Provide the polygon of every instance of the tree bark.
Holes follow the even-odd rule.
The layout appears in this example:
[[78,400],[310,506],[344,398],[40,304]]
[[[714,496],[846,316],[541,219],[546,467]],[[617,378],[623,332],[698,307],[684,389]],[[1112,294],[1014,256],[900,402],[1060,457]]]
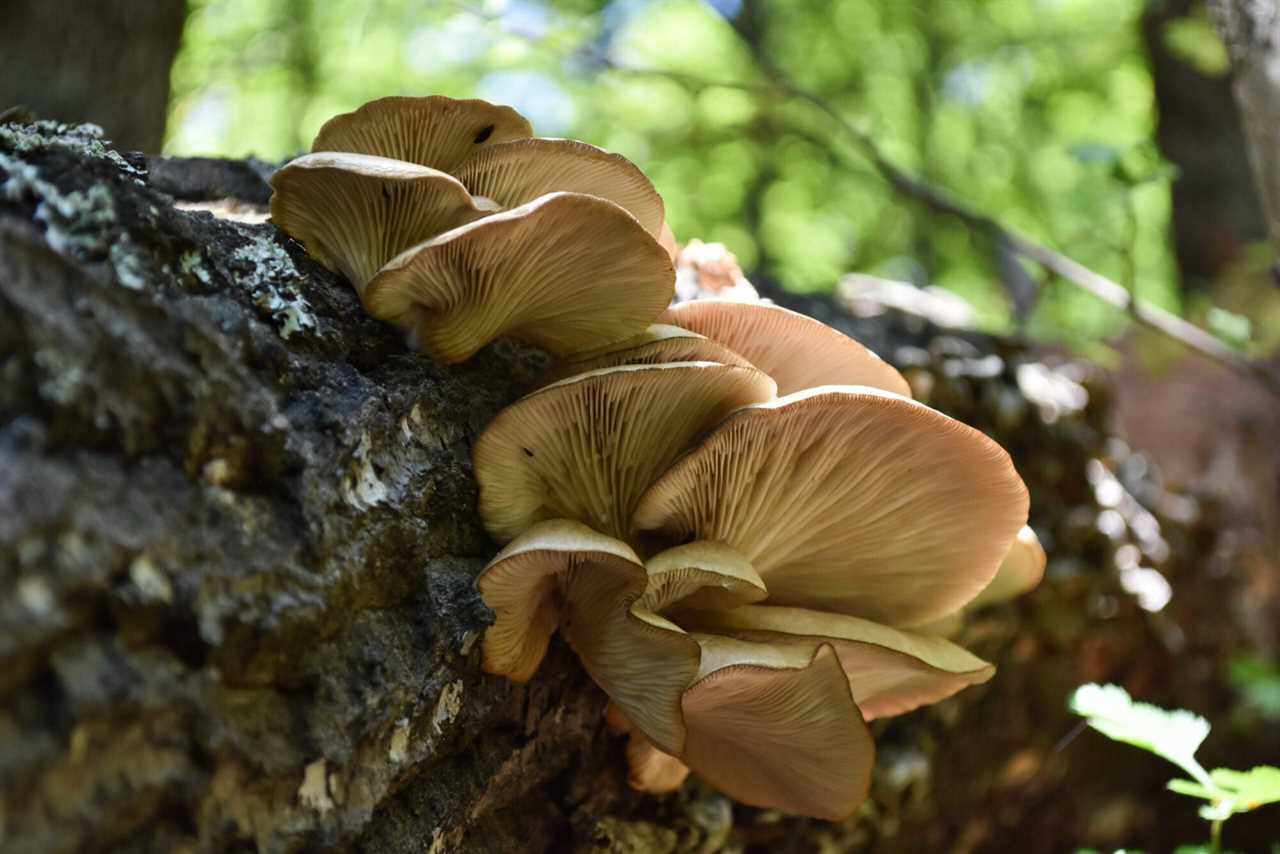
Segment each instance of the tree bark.
[[163,143],[170,85],[170,67],[177,51],[186,15],[186,0],[5,0],[0,6],[0,113],[18,104],[43,117],[65,121],[91,121],[101,125],[120,148],[128,150],[158,151]]
[[[1197,837],[1194,809],[1158,811],[1166,771],[1155,759],[1086,736],[1059,747],[1072,725],[1062,701],[1079,681],[1120,680],[1149,700],[1177,699],[1212,717],[1234,700],[1216,681],[1222,659],[1245,642],[1220,605],[1229,585],[1198,570],[1215,548],[1211,514],[1179,521],[1160,510],[1164,492],[1107,437],[1106,385],[1083,387],[1012,342],[940,331],[914,316],[856,320],[829,299],[796,298],[792,305],[855,334],[910,370],[922,399],[989,432],[1010,449],[1034,495],[1033,520],[1055,560],[1052,579],[1027,601],[973,620],[963,640],[1002,669],[993,682],[919,713],[876,725],[880,754],[873,798],[855,819],[831,825],[736,807],[695,779],[669,799],[642,798],[626,787],[622,745],[601,724],[604,699],[559,641],[534,681],[522,687],[480,673],[478,641],[490,617],[473,590],[474,576],[496,549],[477,522],[471,439],[546,363],[542,354],[499,341],[465,364],[447,369],[407,350],[398,334],[365,316],[353,291],[270,224],[239,222],[191,208],[229,194],[220,210],[244,213],[268,198],[261,163],[121,157],[87,129],[44,123],[0,126],[0,848],[7,852],[294,850],[667,852],[867,850],[1048,851],[1135,841],[1160,850]],[[1157,622],[1116,584],[1116,549],[1149,541],[1155,519],[1166,553],[1155,560],[1180,592]],[[1155,509],[1100,503],[1090,479],[1104,459]],[[1223,741],[1221,764],[1277,750],[1275,729]],[[1105,534],[1099,518],[1122,511],[1137,515]]]
[[1280,252],[1280,0],[1214,0],[1212,7],[1232,59],[1235,97],[1242,113],[1253,165],[1266,212],[1272,243]]

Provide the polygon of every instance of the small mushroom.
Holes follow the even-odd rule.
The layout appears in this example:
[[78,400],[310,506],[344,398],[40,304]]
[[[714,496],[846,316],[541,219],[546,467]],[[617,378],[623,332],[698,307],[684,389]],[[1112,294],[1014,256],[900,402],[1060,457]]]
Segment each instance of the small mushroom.
[[813,318],[773,305],[725,300],[706,299],[680,303],[669,308],[658,322],[676,325],[701,334],[734,350],[774,378],[782,395],[821,385],[864,385],[910,397],[910,387],[898,371],[860,343]]
[[611,202],[581,194],[552,193],[520,207],[479,219],[406,250],[382,268],[364,292],[365,307],[372,316],[412,330],[422,345],[444,363],[462,362],[496,337],[507,335],[541,347],[558,356],[624,339],[643,330],[670,300],[674,273],[666,254],[633,217]]
[[698,671],[699,645],[677,626],[647,610],[633,606],[645,588],[646,572],[633,552],[623,543],[568,520],[549,520],[531,528],[504,548],[478,577],[477,586],[485,603],[496,613],[495,623],[486,631],[482,644],[485,671],[521,682],[529,680],[543,659],[551,634],[559,627],[590,675],[648,738],[669,752],[678,753],[683,747],[684,729],[679,707],[681,693]]
[[830,645],[837,654],[855,700],[866,721],[896,715],[945,699],[966,687],[990,680],[995,667],[948,641],[895,629],[878,623],[849,616],[795,608],[763,606],[746,606],[731,610],[707,611],[686,615],[680,622],[692,631],[713,633],[776,648],[796,648],[810,655],[821,645]]
[[687,735],[681,759],[719,790],[742,803],[830,820],[847,818],[865,799],[869,789],[875,746],[854,700],[834,649],[825,643],[811,653],[797,648],[747,643],[717,636],[695,635],[703,650],[697,681],[685,692],[682,702]]
[[644,734],[637,730],[615,702],[611,701],[606,706],[605,717],[609,730],[616,735],[628,735],[626,754],[629,771],[628,782],[633,789],[653,794],[667,794],[679,788],[688,776],[690,769],[677,758],[657,748]]
[[629,538],[631,516],[640,495],[670,463],[710,426],[735,408],[773,398],[774,383],[756,369],[702,362],[655,365],[621,366],[576,375],[527,395],[498,414],[474,445],[473,462],[480,491],[479,510],[488,532],[501,543],[511,539],[536,522],[551,518],[574,519],[617,538]]
[[706,361],[745,367],[753,367],[748,360],[726,347],[697,334],[675,326],[653,324],[637,336],[584,353],[575,354],[572,358],[558,363],[540,378],[539,386],[578,374],[614,366],[656,364],[685,361]]
[[873,388],[832,386],[812,389],[734,411],[648,489],[637,503],[634,525],[678,542],[701,538],[721,542],[743,554],[768,586],[770,603],[839,612],[892,625],[919,625],[959,609],[989,583],[1027,515],[1028,493],[1005,451],[985,435],[915,401]]
[[659,236],[664,214],[663,201],[646,176],[627,159],[582,142],[565,139],[533,138],[486,146],[460,164],[454,173],[471,193],[491,199],[504,208],[516,207],[551,192],[564,191],[592,195],[615,203],[632,215],[655,239]]
[[992,581],[965,607],[973,609],[1004,602],[1031,591],[1039,584],[1043,577],[1047,561],[1047,556],[1034,530],[1029,526],[1024,526],[1018,533]]
[[325,123],[313,141],[312,152],[333,151],[369,154],[411,162],[450,173],[465,159],[485,147],[533,136],[529,122],[512,109],[479,100],[458,100],[443,96],[411,97],[392,96],[371,101],[352,112],[336,116]]
[[463,184],[454,177],[426,166],[370,155],[326,152],[298,157],[272,175],[272,221],[305,245],[309,254],[326,267],[347,277],[361,294],[379,268],[408,247],[484,215],[486,205],[473,199]]

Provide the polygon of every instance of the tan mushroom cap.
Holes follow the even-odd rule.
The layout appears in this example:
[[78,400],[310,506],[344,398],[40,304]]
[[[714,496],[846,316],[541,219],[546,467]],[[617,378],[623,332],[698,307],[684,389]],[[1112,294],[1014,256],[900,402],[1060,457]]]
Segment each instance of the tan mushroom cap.
[[640,495],[695,438],[733,409],[773,397],[773,381],[755,369],[696,362],[609,368],[568,378],[526,396],[500,412],[476,441],[472,456],[480,493],[479,510],[488,532],[500,542],[507,541],[540,520],[554,518],[575,519],[609,535],[628,538],[631,516]]
[[870,350],[842,333],[808,316],[775,305],[713,299],[690,301],[671,306],[658,322],[681,326],[730,347],[776,380],[780,396],[822,385],[864,385],[911,397],[910,387],[898,371]]
[[1038,585],[1043,577],[1047,561],[1047,556],[1034,530],[1029,526],[1024,526],[1018,533],[992,581],[969,603],[968,608],[977,608],[1007,601],[1030,591]]
[[659,243],[667,252],[673,262],[677,259],[680,253],[679,245],[673,232],[669,224],[664,221],[658,236]]
[[510,107],[496,105],[480,100],[458,100],[443,96],[413,97],[392,96],[371,101],[352,112],[335,116],[324,124],[313,142],[312,151],[339,151],[376,155],[410,162],[449,172],[470,156],[486,147],[532,136],[532,128],[526,120]]
[[370,315],[413,330],[425,348],[446,364],[465,360],[495,338],[507,334],[561,356],[639,334],[671,299],[674,274],[669,258],[633,217],[611,202],[582,194],[553,193],[509,211],[494,214],[447,232],[403,252],[380,270],[363,294]]
[[666,550],[647,560],[648,585],[639,602],[643,607],[654,612],[725,609],[762,601],[768,594],[763,581],[745,557],[723,544],[707,541],[696,541]]
[[822,644],[832,645],[848,679],[852,695],[866,721],[896,715],[945,699],[966,687],[989,680],[995,667],[942,638],[921,636],[855,617],[803,609],[765,606],[747,606],[730,610],[689,614],[681,621],[685,626],[700,632],[710,632],[777,648],[796,648],[811,654]]
[[484,602],[496,612],[496,622],[487,630],[482,645],[485,671],[523,682],[533,675],[545,654],[550,636],[558,625],[594,681],[616,702],[640,731],[672,753],[683,747],[684,732],[679,698],[698,670],[699,645],[674,624],[632,605],[641,594],[646,582],[645,571],[627,545],[568,520],[551,520],[531,528],[500,552],[476,581]]
[[545,373],[539,380],[540,385],[594,370],[623,365],[639,365],[691,361],[706,361],[743,367],[754,367],[749,361],[730,349],[693,332],[669,325],[651,324],[642,334],[581,354],[559,363]]
[[917,402],[883,391],[862,387],[820,387],[738,410],[730,415],[644,493],[633,517],[637,529],[657,531],[677,542],[693,538],[719,541],[743,553],[770,589],[770,603],[839,612],[894,625],[915,625],[941,617],[968,602],[990,581],[1027,515],[1028,493],[1006,452],[987,436]]
[[697,635],[704,652],[698,680],[685,694],[682,703],[688,735],[681,758],[695,771],[732,798],[746,804],[827,819],[841,819],[850,816],[867,797],[875,746],[849,691],[848,683],[832,646],[822,645],[814,652],[745,643],[726,638]]
[[583,142],[565,139],[533,138],[486,146],[459,165],[454,173],[471,193],[492,199],[504,208],[516,207],[548,193],[562,191],[593,195],[615,203],[634,216],[653,237],[659,237],[665,211],[662,199],[642,171],[625,158]]
[[274,222],[306,246],[309,254],[329,269],[347,276],[359,293],[382,266],[406,248],[445,231],[478,218],[486,213],[458,180],[442,172],[415,164],[363,154],[322,153],[305,155],[286,164],[272,176],[271,214]]
[[628,782],[634,789],[653,794],[665,794],[677,790],[687,777],[690,769],[677,758],[660,750],[642,733],[637,730],[618,705],[611,700],[606,704],[605,719],[609,729],[614,735],[628,735],[626,753],[629,770]]

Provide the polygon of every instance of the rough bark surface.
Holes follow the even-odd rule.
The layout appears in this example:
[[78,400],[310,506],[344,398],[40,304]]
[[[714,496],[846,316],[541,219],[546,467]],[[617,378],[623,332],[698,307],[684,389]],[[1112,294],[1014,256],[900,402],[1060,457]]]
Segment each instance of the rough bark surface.
[[1214,0],[1213,7],[1223,36],[1232,58],[1235,96],[1243,117],[1257,180],[1267,213],[1273,245],[1280,251],[1280,0]]
[[[936,707],[877,727],[881,751],[873,798],[856,818],[832,826],[734,806],[695,780],[667,800],[642,798],[626,789],[621,745],[600,722],[603,699],[559,642],[537,677],[524,688],[480,674],[477,641],[488,620],[472,579],[494,549],[476,519],[469,441],[546,361],[541,354],[499,342],[465,365],[447,369],[407,350],[397,333],[365,317],[352,290],[271,225],[227,221],[181,204],[229,195],[251,203],[267,197],[261,163],[123,158],[83,126],[0,125],[0,849],[17,852],[190,850],[567,851],[1063,851],[1076,844],[1139,843],[1160,850],[1200,834],[1194,812],[1161,791],[1166,770],[1145,756],[1084,735],[1064,750],[1057,743],[1073,726],[1062,705],[1073,685],[1089,679],[1121,681],[1156,702],[1174,695],[1212,716],[1232,703],[1214,667],[1244,641],[1221,610],[1232,583],[1202,572],[1216,545],[1209,511],[1162,492],[1138,457],[1106,438],[1107,389],[1069,365],[1054,368],[1014,343],[941,332],[913,316],[856,320],[826,298],[792,304],[858,335],[908,370],[925,400],[992,433],[1009,448],[1033,491],[1033,520],[1054,557],[1051,579],[1031,598],[972,621],[963,641],[1002,668],[993,682]],[[1127,545],[1174,580],[1177,596],[1161,613],[1144,612],[1116,582],[1116,553]],[[1218,743],[1222,762],[1279,748],[1274,730]],[[1232,844],[1245,849],[1250,826],[1242,819]]]

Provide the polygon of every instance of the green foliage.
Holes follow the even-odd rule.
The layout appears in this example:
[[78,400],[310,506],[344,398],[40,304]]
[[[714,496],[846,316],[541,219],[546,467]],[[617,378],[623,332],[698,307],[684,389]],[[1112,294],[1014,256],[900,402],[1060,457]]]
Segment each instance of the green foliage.
[[1280,720],[1280,667],[1256,657],[1240,657],[1231,662],[1230,677],[1232,683],[1243,696],[1246,705],[1255,710],[1264,718],[1274,721]]
[[1207,846],[1184,846],[1177,850],[1184,853],[1221,854],[1220,839],[1222,823],[1232,816],[1280,801],[1280,768],[1260,765],[1246,772],[1220,768],[1208,773],[1193,756],[1209,733],[1210,725],[1204,718],[1182,709],[1169,711],[1150,704],[1133,701],[1121,686],[1088,684],[1078,687],[1069,700],[1069,709],[1085,718],[1089,726],[1115,740],[1142,748],[1175,764],[1192,776],[1194,780],[1174,779],[1167,786],[1174,792],[1207,801],[1198,814],[1211,823],[1211,843]]
[[[826,290],[851,269],[945,286],[971,300],[988,328],[1011,325],[996,252],[967,227],[920,209],[885,186],[814,107],[770,92],[699,83],[680,76],[633,73],[636,67],[761,86],[773,71],[826,100],[872,135],[895,162],[954,192],[958,197],[1132,287],[1142,297],[1177,308],[1176,274],[1167,240],[1170,174],[1156,152],[1154,95],[1138,28],[1143,0],[752,0],[557,0],[478,0],[422,4],[411,0],[195,0],[175,73],[168,148],[173,153],[287,157],[303,149],[326,117],[382,95],[438,92],[506,101],[527,113],[542,134],[576,136],[631,157],[650,175],[665,198],[676,235],[726,242],[754,274],[772,277],[793,290]],[[1046,281],[1030,333],[1085,344],[1114,335],[1128,319],[1078,290]],[[1193,26],[1168,37],[1205,54],[1205,33]]]

